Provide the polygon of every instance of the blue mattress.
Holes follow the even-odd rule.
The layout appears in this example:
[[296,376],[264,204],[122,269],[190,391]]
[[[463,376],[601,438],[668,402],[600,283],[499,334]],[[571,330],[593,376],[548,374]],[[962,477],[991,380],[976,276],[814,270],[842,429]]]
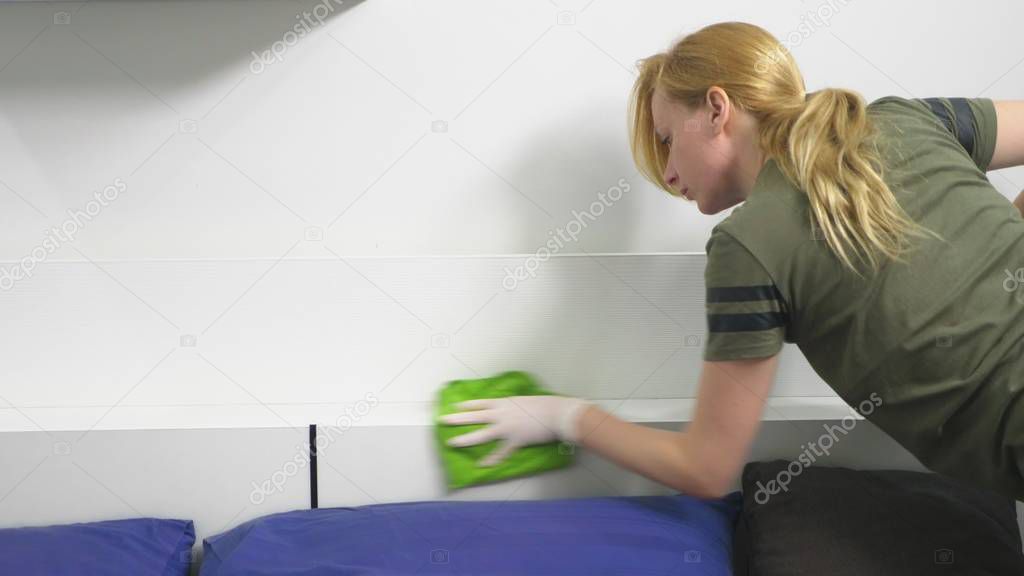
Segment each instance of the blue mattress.
[[186,576],[189,572],[192,545],[196,539],[192,520],[144,518],[34,527],[0,529],[0,575],[35,576],[69,575],[82,576]]
[[720,499],[704,500],[685,495],[578,498],[543,500],[471,501],[424,501],[296,511],[260,517],[205,540],[201,576],[449,574],[528,574],[533,576],[582,574],[677,575],[699,574],[707,576],[731,574],[732,533],[743,500],[739,491]]

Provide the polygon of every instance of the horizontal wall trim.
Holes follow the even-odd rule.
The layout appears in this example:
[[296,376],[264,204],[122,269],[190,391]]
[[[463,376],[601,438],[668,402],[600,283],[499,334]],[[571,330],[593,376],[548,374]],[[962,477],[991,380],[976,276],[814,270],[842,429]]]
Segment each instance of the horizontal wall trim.
[[[0,432],[164,429],[273,428],[296,428],[313,423],[325,426],[356,427],[432,426],[435,406],[433,402],[391,402],[381,401],[360,416],[352,408],[354,403],[253,403],[86,406],[17,406],[0,408]],[[589,400],[619,418],[636,423],[687,422],[692,419],[696,402],[693,398],[650,398],[606,399]],[[837,396],[769,397],[762,419],[769,421],[839,420],[849,416],[862,419]]]
[[[261,257],[203,258],[199,257],[177,258],[117,258],[113,259],[95,258],[91,259],[75,258],[49,258],[40,264],[73,264],[97,262],[102,263],[148,263],[171,262],[227,262],[268,261],[333,261],[338,259],[385,260],[450,259],[474,259],[519,258],[535,256],[534,253],[508,253],[440,254],[397,254],[375,255],[361,254],[351,255],[339,254],[335,256],[299,256],[291,257],[269,256]],[[614,257],[684,256],[697,256],[706,257],[706,252],[700,251],[677,252],[574,252],[549,254],[547,258]],[[22,259],[0,259],[0,264],[18,264]]]

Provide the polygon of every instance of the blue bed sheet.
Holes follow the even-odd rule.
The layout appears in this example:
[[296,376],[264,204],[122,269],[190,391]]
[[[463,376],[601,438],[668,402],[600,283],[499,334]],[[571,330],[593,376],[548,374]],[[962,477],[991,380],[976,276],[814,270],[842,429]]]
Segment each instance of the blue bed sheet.
[[681,494],[662,496],[596,497],[546,500],[466,501],[424,501],[295,511],[260,517],[205,540],[201,576],[374,575],[431,575],[450,574],[527,575],[617,574],[639,576],[700,574],[704,576],[731,575],[732,532],[743,501],[739,491],[720,499],[700,499]]
[[0,529],[0,575],[36,576],[71,575],[80,576],[188,576],[191,560],[191,549],[195,541],[194,525],[191,520],[143,518],[47,526]]

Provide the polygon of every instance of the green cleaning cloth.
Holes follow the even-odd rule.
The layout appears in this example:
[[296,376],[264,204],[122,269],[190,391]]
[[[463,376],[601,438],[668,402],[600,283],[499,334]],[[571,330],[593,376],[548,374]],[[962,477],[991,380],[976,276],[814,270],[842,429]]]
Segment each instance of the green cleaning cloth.
[[449,425],[439,421],[440,416],[461,411],[454,405],[465,400],[528,395],[548,395],[553,393],[539,386],[530,374],[520,371],[509,371],[487,378],[448,381],[440,390],[436,408],[435,429],[443,467],[447,476],[449,489],[453,489],[529,475],[570,465],[574,457],[573,445],[559,441],[519,447],[495,466],[479,467],[478,462],[498,447],[503,440],[499,439],[471,446],[455,447],[446,444],[449,439],[492,425],[487,423],[477,424]]

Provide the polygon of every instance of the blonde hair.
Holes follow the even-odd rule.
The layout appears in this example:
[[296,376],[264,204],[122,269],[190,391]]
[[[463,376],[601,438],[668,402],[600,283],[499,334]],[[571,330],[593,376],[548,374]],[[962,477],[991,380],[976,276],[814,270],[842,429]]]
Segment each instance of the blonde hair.
[[675,197],[677,193],[662,179],[669,147],[659,142],[652,123],[651,98],[656,88],[669,100],[694,109],[703,105],[710,86],[719,86],[736,106],[758,119],[759,148],[777,163],[784,175],[808,196],[812,229],[816,221],[832,251],[855,273],[861,276],[848,254],[849,250],[866,259],[876,274],[881,265],[876,252],[901,262],[906,235],[925,236],[924,231],[942,238],[916,223],[904,213],[884,179],[876,127],[867,115],[867,104],[859,93],[847,89],[828,88],[806,95],[803,78],[791,54],[766,30],[745,22],[724,22],[707,26],[678,40],[669,50],[638,61],[639,74],[630,97],[629,114],[631,148],[635,163],[645,178]]

